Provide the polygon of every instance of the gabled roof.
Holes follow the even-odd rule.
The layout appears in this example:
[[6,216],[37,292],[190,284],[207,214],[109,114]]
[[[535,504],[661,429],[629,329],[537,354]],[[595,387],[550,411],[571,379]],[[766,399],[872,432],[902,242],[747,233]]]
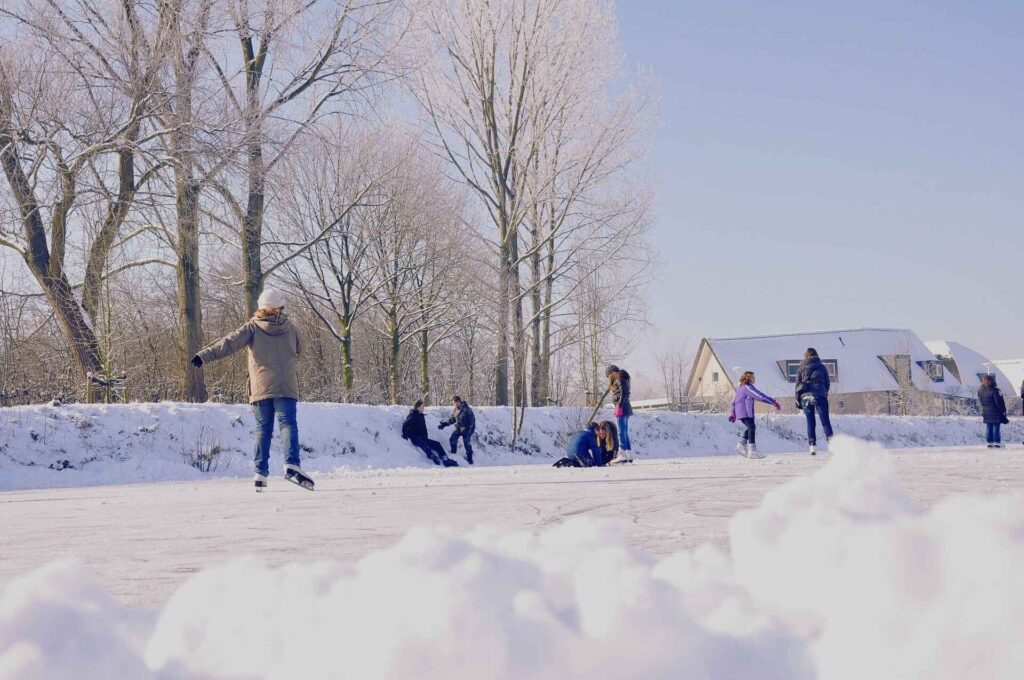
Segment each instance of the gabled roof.
[[960,373],[960,380],[964,386],[973,392],[980,388],[980,380],[977,374],[995,373],[997,385],[1004,391],[1019,388],[1020,382],[1016,382],[1003,371],[997,362],[992,361],[980,353],[956,341],[929,341],[926,345],[933,354],[950,359],[955,363]]
[[960,393],[962,389],[955,377],[947,370],[943,382],[933,382],[919,363],[936,361],[935,356],[912,331],[903,329],[880,329],[866,328],[730,338],[707,338],[706,343],[734,383],[740,372],[751,370],[757,373],[757,386],[767,394],[778,397],[792,395],[794,387],[783,373],[780,362],[800,360],[808,347],[814,347],[824,361],[837,360],[838,379],[833,387],[833,392],[844,393],[896,391],[900,385],[880,356],[910,354],[912,380],[917,389],[944,394]]

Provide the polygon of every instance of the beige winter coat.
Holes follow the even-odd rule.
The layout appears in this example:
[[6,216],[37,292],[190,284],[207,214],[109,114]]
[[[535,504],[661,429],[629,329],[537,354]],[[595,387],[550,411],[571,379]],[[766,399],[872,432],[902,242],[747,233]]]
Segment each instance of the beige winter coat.
[[254,317],[232,333],[200,351],[198,355],[205,363],[232,355],[243,348],[248,348],[248,387],[250,403],[270,398],[299,398],[297,364],[301,348],[299,333],[293,324],[284,313],[262,319]]

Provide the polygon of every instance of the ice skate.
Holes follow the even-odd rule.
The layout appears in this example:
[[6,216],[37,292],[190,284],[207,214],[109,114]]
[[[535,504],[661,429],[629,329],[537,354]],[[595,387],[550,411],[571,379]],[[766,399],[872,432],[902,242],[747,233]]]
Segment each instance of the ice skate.
[[746,446],[745,452],[745,456],[750,459],[761,459],[765,458],[765,455],[759,452],[755,443],[751,443]]
[[258,473],[254,474],[254,481],[255,491],[259,493],[263,491],[267,488],[267,477]]
[[286,464],[284,467],[284,475],[285,479],[305,489],[312,491],[314,488],[314,480],[301,470],[298,465]]
[[618,465],[632,463],[634,459],[631,450],[621,449],[611,461],[609,461],[608,465]]

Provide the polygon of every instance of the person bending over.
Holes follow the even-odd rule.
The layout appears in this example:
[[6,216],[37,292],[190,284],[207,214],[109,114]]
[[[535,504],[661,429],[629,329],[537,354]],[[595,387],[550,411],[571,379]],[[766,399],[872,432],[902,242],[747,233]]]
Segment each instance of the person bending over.
[[567,455],[555,463],[553,467],[595,467],[605,465],[605,455],[597,439],[598,425],[592,422],[584,429],[576,433],[571,439],[567,449]]
[[598,421],[598,428],[596,432],[598,442],[604,454],[604,464],[608,464],[618,455],[619,449],[619,440],[617,428],[614,422],[607,420]]
[[466,462],[473,465],[473,452],[471,438],[475,431],[475,416],[469,404],[464,401],[461,397],[456,395],[452,399],[453,412],[450,418],[441,422],[437,428],[442,430],[452,424],[456,427],[449,439],[450,453],[453,457],[457,454],[459,438],[462,439],[465,449]]

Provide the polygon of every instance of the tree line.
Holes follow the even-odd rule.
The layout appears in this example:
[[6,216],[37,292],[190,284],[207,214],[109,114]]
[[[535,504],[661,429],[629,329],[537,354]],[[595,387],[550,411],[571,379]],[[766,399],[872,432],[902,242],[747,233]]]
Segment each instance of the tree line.
[[603,362],[627,352],[643,321],[643,295],[654,261],[646,241],[652,196],[642,140],[657,116],[651,80],[623,68],[614,3],[603,0],[327,0],[13,0],[0,9],[0,253],[0,404],[51,399],[244,400],[244,366],[192,367],[188,360],[205,342],[235,327],[255,310],[256,299],[267,284],[288,292],[290,314],[307,339],[300,377],[308,399],[398,403],[459,392],[474,402],[521,406],[587,402],[601,392]]

